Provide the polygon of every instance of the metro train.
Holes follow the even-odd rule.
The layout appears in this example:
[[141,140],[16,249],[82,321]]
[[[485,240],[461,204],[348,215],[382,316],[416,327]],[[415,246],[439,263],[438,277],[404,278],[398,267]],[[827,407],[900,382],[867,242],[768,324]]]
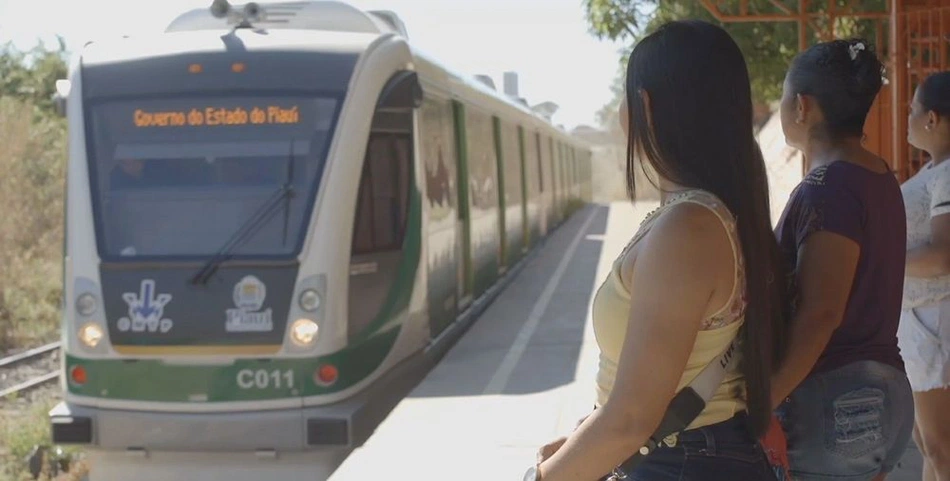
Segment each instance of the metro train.
[[72,60],[68,78],[57,83],[59,105],[69,128],[65,226],[62,385],[65,399],[49,412],[54,444],[80,444],[102,451],[310,451],[327,447],[357,447],[461,334],[527,258],[591,195],[591,145],[551,124],[547,117],[485,82],[456,73],[412,45],[400,17],[389,11],[364,11],[334,0],[235,6],[218,0],[211,7],[183,13],[162,32],[90,43]]

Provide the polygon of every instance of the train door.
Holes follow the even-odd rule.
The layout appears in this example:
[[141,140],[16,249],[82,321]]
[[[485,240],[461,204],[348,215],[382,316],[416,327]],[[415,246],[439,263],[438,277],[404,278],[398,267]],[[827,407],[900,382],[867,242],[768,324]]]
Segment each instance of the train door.
[[464,105],[457,101],[453,101],[453,111],[455,134],[455,152],[458,166],[456,183],[458,191],[457,229],[459,233],[457,237],[459,258],[457,276],[457,297],[459,310],[465,309],[472,301],[474,273],[472,267],[471,244],[471,217],[469,199],[469,183],[467,145]]
[[472,295],[475,299],[484,294],[497,280],[499,263],[499,237],[498,180],[496,154],[493,140],[492,115],[474,105],[465,105],[465,125],[467,154],[465,163],[467,178],[469,206],[470,246],[474,278]]
[[564,207],[565,217],[567,204],[571,197],[571,180],[569,167],[568,152],[567,146],[563,142],[558,142],[558,151],[560,160],[559,165],[561,170],[562,200],[562,204]]
[[523,209],[525,201],[522,190],[523,186],[522,180],[521,159],[517,127],[513,124],[506,121],[501,121],[498,130],[498,136],[501,142],[499,157],[504,161],[499,163],[499,175],[503,175],[503,181],[499,188],[503,190],[504,206],[503,212],[505,217],[504,228],[505,262],[510,267],[521,259],[524,239],[523,228],[525,221]]
[[574,200],[577,196],[577,190],[575,160],[574,151],[572,146],[566,144],[565,148],[567,165],[568,181],[570,188],[570,198]]
[[566,166],[566,152],[562,143],[558,141],[555,145],[556,145],[558,164],[560,197],[561,213],[561,221],[565,221],[566,211],[566,205],[569,195],[568,180]]
[[427,289],[430,335],[434,339],[457,318],[459,293],[461,254],[459,241],[461,235],[458,229],[459,207],[457,192],[457,167],[453,109],[450,100],[437,97],[433,91],[427,93],[420,115],[420,132],[421,158],[425,171],[425,192],[427,219],[425,236],[426,242],[428,282]]
[[551,212],[552,224],[555,226],[559,225],[561,220],[561,189],[559,189],[560,174],[557,167],[557,156],[555,151],[553,138],[548,137],[547,141],[548,147],[550,167],[551,171],[552,199],[552,208]]
[[570,166],[568,148],[564,143],[559,142],[558,147],[561,161],[560,163],[562,175],[562,185],[564,194],[563,197],[563,203],[565,207],[565,216],[566,214],[566,206],[572,196],[572,188]]
[[492,126],[495,154],[497,176],[498,180],[497,193],[499,242],[498,247],[498,273],[503,274],[507,269],[508,264],[507,241],[507,217],[508,199],[506,199],[506,190],[505,163],[507,160],[503,151],[501,125],[499,117],[492,117]]
[[550,211],[552,208],[548,193],[545,194],[544,158],[540,133],[535,133],[535,149],[537,164],[539,192],[537,199],[538,205],[538,220],[540,236],[545,237],[548,235],[550,223]]
[[576,149],[572,147],[570,150],[571,169],[572,175],[572,183],[573,187],[574,197],[579,200],[581,199],[580,188],[579,163]]
[[359,183],[356,214],[354,220],[351,252],[348,303],[350,340],[369,335],[374,327],[385,323],[400,310],[401,302],[407,300],[415,284],[413,260],[404,255],[408,249],[419,250],[419,245],[407,245],[407,242],[420,242],[419,236],[409,236],[407,230],[410,208],[410,191],[415,188],[413,173],[414,156],[413,141],[413,123],[414,107],[421,96],[415,98],[418,81],[414,73],[402,71],[394,77],[383,91],[373,118]]
[[532,241],[532,235],[531,231],[533,222],[532,218],[528,215],[528,206],[530,201],[526,165],[526,153],[523,127],[519,126],[517,128],[519,157],[519,167],[521,175],[521,181],[519,186],[523,200],[521,206],[522,220],[522,243],[521,248],[522,254],[527,253]]

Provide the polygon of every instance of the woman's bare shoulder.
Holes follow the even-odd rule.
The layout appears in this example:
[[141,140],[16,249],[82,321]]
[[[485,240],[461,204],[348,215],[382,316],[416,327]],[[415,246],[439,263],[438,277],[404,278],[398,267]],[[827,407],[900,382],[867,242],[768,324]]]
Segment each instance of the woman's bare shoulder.
[[[720,276],[731,283],[734,266],[733,252],[726,226],[713,207],[704,203],[690,202],[681,202],[671,206],[655,220],[650,230],[638,244],[634,250],[636,254],[627,256],[623,263],[623,278],[632,279],[635,264],[642,268],[659,268],[672,271],[691,272],[697,275],[708,274],[710,283],[717,283]],[[650,262],[638,262],[646,256],[651,256]]]

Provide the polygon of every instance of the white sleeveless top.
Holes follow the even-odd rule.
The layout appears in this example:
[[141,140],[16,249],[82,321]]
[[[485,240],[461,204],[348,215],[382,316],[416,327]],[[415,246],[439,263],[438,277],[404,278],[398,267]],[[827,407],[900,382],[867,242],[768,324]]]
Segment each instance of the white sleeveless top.
[[[623,260],[632,247],[647,235],[656,220],[675,205],[688,202],[701,205],[714,212],[726,228],[732,246],[735,263],[735,276],[732,295],[729,300],[718,312],[704,320],[678,384],[677,391],[686,386],[733,341],[745,320],[746,293],[745,265],[739,240],[735,219],[724,203],[713,194],[700,190],[691,190],[670,197],[666,203],[645,218],[638,231],[614,262],[611,271],[595,295],[592,310],[594,334],[600,350],[600,356],[596,382],[597,406],[603,406],[613,389],[622,348],[627,332],[631,296],[630,291],[637,288],[621,278],[621,268]],[[725,421],[746,408],[744,398],[745,379],[737,369],[727,373],[725,379],[700,415],[690,424],[689,429]]]

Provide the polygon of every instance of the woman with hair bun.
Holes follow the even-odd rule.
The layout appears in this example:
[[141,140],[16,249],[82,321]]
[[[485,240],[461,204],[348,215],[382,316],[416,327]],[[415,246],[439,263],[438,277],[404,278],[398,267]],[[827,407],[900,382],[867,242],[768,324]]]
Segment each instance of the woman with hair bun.
[[897,335],[903,289],[906,237],[906,221],[900,186],[887,163],[862,145],[864,123],[882,85],[883,67],[869,43],[860,39],[827,41],[813,46],[795,57],[786,76],[780,114],[787,143],[803,152],[807,174],[791,196],[775,232],[792,271],[791,288],[793,313],[789,354],[772,379],[773,402],[779,422],[786,435],[792,477],[798,481],[821,480],[855,481],[881,479],[895,468],[910,440],[914,417],[912,395],[898,346]]
[[898,334],[900,348],[914,394],[916,413],[914,439],[924,456],[923,481],[950,481],[950,401],[950,286],[950,161],[950,70],[930,76],[917,88],[908,120],[908,140],[911,145],[928,153],[931,160],[913,177],[902,186],[907,216],[907,254],[902,317]]

